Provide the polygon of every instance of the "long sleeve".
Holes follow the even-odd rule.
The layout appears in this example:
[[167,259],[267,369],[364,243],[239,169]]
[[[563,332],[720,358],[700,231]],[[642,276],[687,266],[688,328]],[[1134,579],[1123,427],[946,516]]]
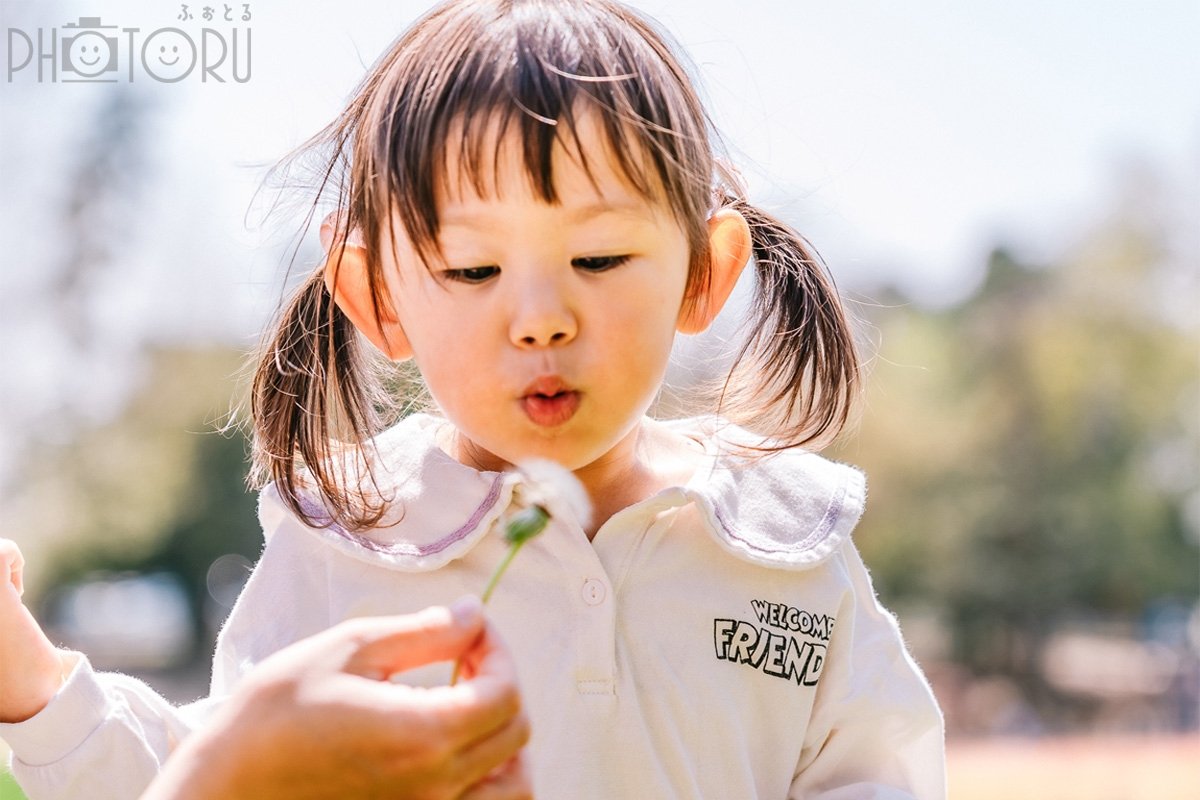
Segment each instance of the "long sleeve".
[[789,797],[795,800],[942,800],[946,797],[943,720],[928,683],[906,649],[894,617],[878,604],[868,573],[854,545],[847,541],[835,559],[846,572],[851,585],[830,644],[826,667]]
[[77,662],[63,687],[40,713],[22,723],[0,724],[0,735],[12,749],[11,771],[30,800],[77,800],[84,797],[94,800],[127,800],[138,797],[152,780],[175,744],[196,727],[213,707],[210,701],[202,700],[187,706],[175,707],[142,682],[126,675],[95,672],[84,655],[76,654]]

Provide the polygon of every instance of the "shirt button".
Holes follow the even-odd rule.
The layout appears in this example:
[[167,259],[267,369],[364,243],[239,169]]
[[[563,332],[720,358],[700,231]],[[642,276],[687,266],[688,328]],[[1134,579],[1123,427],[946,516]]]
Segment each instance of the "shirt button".
[[606,597],[607,590],[605,585],[602,581],[595,579],[588,579],[583,583],[582,596],[586,604],[593,606],[603,603]]

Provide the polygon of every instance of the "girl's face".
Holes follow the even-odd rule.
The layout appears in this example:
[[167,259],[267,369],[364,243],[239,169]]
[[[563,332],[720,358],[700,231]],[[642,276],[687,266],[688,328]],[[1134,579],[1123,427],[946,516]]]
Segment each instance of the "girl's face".
[[[661,387],[683,299],[690,256],[685,234],[665,205],[645,199],[614,167],[594,118],[579,118],[578,140],[587,160],[587,172],[570,149],[557,145],[552,164],[559,205],[546,204],[532,189],[523,166],[520,141],[511,136],[499,147],[494,173],[488,164],[481,172],[496,179],[482,197],[459,173],[455,157],[448,159],[446,190],[439,198],[440,244],[445,261],[424,267],[411,243],[400,234],[395,243],[395,260],[385,245],[383,270],[394,309],[432,396],[457,429],[456,456],[485,469],[500,469],[525,457],[542,456],[576,471],[633,446],[638,423]],[[559,393],[552,399],[538,398],[538,393]],[[404,229],[397,219],[392,227],[399,235]]]

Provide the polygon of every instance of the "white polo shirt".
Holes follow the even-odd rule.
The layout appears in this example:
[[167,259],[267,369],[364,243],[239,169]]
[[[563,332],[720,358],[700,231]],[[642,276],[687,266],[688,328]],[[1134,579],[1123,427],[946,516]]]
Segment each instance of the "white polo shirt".
[[[907,652],[893,617],[879,606],[850,534],[862,511],[865,491],[861,472],[811,454],[789,450],[746,465],[725,452],[723,441],[755,441],[743,430],[705,417],[647,424],[668,426],[703,441],[709,458],[685,486],[671,487],[612,516],[590,542],[568,513],[556,508],[547,530],[524,546],[489,604],[489,613],[517,661],[523,699],[533,730],[528,756],[536,797],[546,800],[585,798],[826,798],[944,798],[943,722],[927,683]],[[507,548],[493,526],[513,498],[513,475],[477,471],[454,460],[436,445],[440,418],[416,413],[379,438],[380,478],[396,491],[389,524],[359,535],[302,525],[271,486],[260,495],[260,517],[267,541],[262,556],[221,633],[214,667],[212,695],[220,698],[256,663],[283,647],[349,617],[412,612],[480,591]],[[151,780],[168,736],[192,725],[192,708],[176,713],[155,698],[134,697],[150,690],[132,680],[93,674],[85,664],[44,712],[26,723],[0,728],[14,750],[14,772],[34,799],[60,796],[66,774],[86,779],[89,797],[133,797]],[[439,664],[404,676],[414,683],[445,682],[450,667]],[[109,776],[104,765],[115,750],[126,752],[121,775]],[[37,725],[45,717],[72,729],[70,735]],[[118,710],[137,722],[104,724]],[[113,777],[121,788],[97,793]]]

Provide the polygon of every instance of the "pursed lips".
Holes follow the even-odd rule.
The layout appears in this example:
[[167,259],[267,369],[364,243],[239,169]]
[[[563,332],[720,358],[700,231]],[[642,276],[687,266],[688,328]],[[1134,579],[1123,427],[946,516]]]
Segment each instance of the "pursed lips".
[[580,392],[573,389],[559,375],[542,375],[527,386],[521,400],[521,404],[527,416],[536,424],[546,427],[555,427],[568,421],[576,412],[580,403]]
[[544,375],[538,377],[525,388],[522,397],[528,397],[532,395],[541,395],[549,397],[565,392],[574,391],[559,375]]

